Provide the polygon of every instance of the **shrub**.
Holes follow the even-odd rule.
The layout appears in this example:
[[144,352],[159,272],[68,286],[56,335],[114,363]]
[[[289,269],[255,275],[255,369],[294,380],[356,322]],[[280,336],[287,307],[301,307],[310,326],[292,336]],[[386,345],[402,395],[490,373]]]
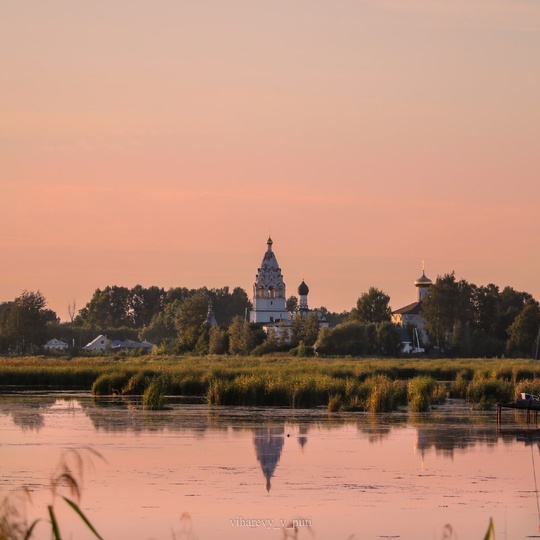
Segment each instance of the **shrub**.
[[159,377],[152,380],[144,392],[142,401],[143,409],[146,410],[164,410],[165,398],[166,384],[164,382],[163,378]]

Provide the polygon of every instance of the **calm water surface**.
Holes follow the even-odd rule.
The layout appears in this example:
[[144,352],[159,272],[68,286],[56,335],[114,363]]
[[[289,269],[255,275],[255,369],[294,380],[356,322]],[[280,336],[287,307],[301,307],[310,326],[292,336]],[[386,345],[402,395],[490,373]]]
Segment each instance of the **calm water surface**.
[[[23,484],[32,488],[32,504],[27,505],[28,518],[46,517],[46,506],[51,502],[50,479],[65,449],[78,449],[84,460],[81,506],[104,539],[258,539],[279,540],[287,538],[332,540],[392,538],[409,539],[484,539],[490,517],[494,520],[497,540],[539,537],[539,516],[535,474],[540,468],[539,444],[534,432],[526,433],[525,419],[505,411],[502,430],[497,430],[494,412],[472,412],[461,402],[454,402],[425,415],[348,413],[330,415],[325,411],[260,408],[218,408],[194,404],[172,403],[168,411],[144,412],[136,401],[117,399],[94,399],[84,394],[21,394],[0,396],[0,491],[3,496]],[[60,499],[55,502],[64,538],[92,538]],[[35,538],[51,538],[44,524],[39,524]],[[90,448],[104,457],[103,461],[84,448]]]

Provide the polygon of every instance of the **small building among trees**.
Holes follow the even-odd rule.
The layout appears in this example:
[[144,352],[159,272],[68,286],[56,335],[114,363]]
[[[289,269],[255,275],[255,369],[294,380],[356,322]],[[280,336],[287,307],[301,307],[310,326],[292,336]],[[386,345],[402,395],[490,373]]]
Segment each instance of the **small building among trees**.
[[[405,328],[411,328],[416,329],[415,335],[423,343],[429,343],[429,338],[425,328],[425,322],[422,316],[422,309],[423,301],[427,296],[433,283],[425,274],[425,269],[421,275],[414,283],[418,293],[418,297],[416,301],[392,312],[391,317],[392,322]],[[415,347],[420,347],[420,343],[414,343]]]
[[69,344],[56,338],[53,338],[48,341],[44,346],[44,350],[51,352],[60,352],[65,351],[69,348]]

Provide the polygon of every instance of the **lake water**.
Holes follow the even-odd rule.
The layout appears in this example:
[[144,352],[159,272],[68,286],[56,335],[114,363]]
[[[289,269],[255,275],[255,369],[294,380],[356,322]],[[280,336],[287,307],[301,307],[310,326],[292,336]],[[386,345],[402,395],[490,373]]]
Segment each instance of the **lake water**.
[[[393,538],[408,539],[483,539],[493,517],[497,540],[539,537],[539,511],[535,477],[540,468],[539,439],[534,430],[526,434],[525,418],[505,410],[502,430],[497,429],[495,412],[471,412],[463,402],[453,401],[428,414],[412,415],[401,413],[374,415],[363,413],[329,414],[323,410],[294,410],[278,408],[220,408],[176,402],[167,411],[143,412],[138,403],[117,398],[95,400],[86,394],[19,394],[0,396],[0,491],[3,496],[23,484],[32,489],[32,503],[26,505],[27,518],[46,517],[46,507],[51,501],[50,479],[65,449],[76,449],[84,461],[81,507],[104,539],[282,540],[291,538],[332,540]],[[71,509],[57,496],[55,506],[64,538],[93,538]],[[39,524],[34,538],[51,538],[44,522]],[[65,457],[77,472],[73,452]]]

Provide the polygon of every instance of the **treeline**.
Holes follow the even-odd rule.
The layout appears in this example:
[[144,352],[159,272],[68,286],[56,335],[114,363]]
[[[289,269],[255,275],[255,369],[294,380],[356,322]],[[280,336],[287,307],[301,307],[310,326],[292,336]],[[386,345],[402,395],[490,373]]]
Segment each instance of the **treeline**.
[[[76,313],[75,304],[68,306],[71,321],[61,323],[54,312],[46,308],[46,301],[41,292],[24,292],[20,297],[0,305],[0,354],[33,354],[44,352],[43,347],[49,339],[56,338],[68,344],[72,355],[80,350],[100,333],[112,339],[141,341],[146,340],[156,345],[158,352],[176,354],[262,354],[266,352],[287,351],[303,342],[310,348],[317,338],[319,327],[319,316],[310,316],[296,319],[291,326],[266,334],[259,325],[247,322],[252,305],[243,289],[238,286],[231,291],[228,287],[209,289],[205,287],[196,289],[178,287],[167,290],[154,286],[146,288],[139,285],[132,288],[112,286],[96,290],[88,303]],[[321,308],[317,311],[332,321],[340,321],[342,316]],[[292,306],[294,296],[287,300]]]
[[478,286],[463,279],[457,280],[453,272],[437,278],[428,295],[423,302],[421,314],[425,322],[425,327],[430,337],[430,343],[443,351],[464,357],[498,357],[502,356],[536,358],[538,354],[538,342],[540,335],[540,317],[539,304],[529,293],[517,291],[511,287],[506,287],[501,291],[496,285]]
[[[109,336],[117,336],[123,328],[136,331],[137,340],[145,340],[160,346],[168,352],[174,353],[197,352],[201,355],[207,347],[209,338],[209,329],[214,321],[218,321],[222,327],[228,328],[235,317],[245,318],[252,306],[245,291],[238,286],[231,291],[228,287],[209,289],[205,287],[197,289],[178,287],[167,290],[153,286],[148,288],[138,285],[132,288],[113,286],[96,290],[92,298],[73,320],[73,327],[91,329],[96,333],[102,333]],[[206,347],[201,343],[206,341]]]
[[[249,311],[253,308],[245,291],[238,286],[231,291],[228,287],[213,289],[204,288],[192,289],[180,287],[166,290],[156,287],[144,288],[138,285],[131,289],[115,286],[97,289],[89,302],[79,312],[70,325],[60,325],[59,332],[66,336],[71,332],[86,333],[90,330],[112,337],[146,340],[156,345],[158,352],[164,354],[226,354],[243,355],[282,351],[289,351],[301,345],[300,354],[309,353],[318,336],[320,324],[319,315],[315,314],[294,319],[290,327],[279,327],[265,334],[260,325],[249,323]],[[316,311],[333,322],[341,320],[339,315],[330,312],[323,307]],[[290,306],[294,306],[294,296],[286,300]],[[129,332],[136,332],[136,338],[129,336]]]
[[[74,305],[69,307],[71,321],[61,324],[54,312],[48,309],[43,294],[25,291],[15,300],[0,305],[0,354],[33,354],[41,351],[48,339],[57,338],[68,343],[73,354],[101,333],[112,339],[141,341],[146,340],[156,345],[157,352],[164,354],[210,354],[257,355],[282,351],[302,356],[313,354],[332,356],[399,356],[406,331],[411,342],[413,328],[404,329],[391,322],[390,297],[373,286],[358,298],[355,309],[339,314],[330,312],[324,307],[312,310],[308,315],[295,314],[290,323],[277,326],[265,333],[261,326],[247,322],[252,305],[242,288],[192,289],[178,287],[167,290],[154,286],[146,288],[138,285],[132,288],[112,286],[96,290],[90,301],[77,314]],[[422,346],[432,355],[471,357],[537,357],[540,331],[539,303],[529,294],[506,287],[501,291],[496,285],[477,286],[464,280],[457,280],[453,273],[438,277],[423,302],[421,313],[429,338]],[[295,297],[289,297],[287,304],[294,310]]]

